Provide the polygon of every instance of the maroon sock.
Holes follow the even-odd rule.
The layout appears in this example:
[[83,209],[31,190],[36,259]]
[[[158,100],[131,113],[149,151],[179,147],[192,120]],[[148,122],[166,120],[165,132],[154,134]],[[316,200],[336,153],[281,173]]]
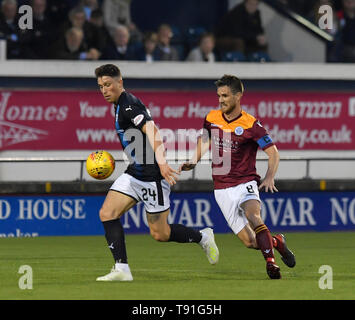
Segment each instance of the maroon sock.
[[270,233],[270,232],[265,224],[261,224],[263,225],[260,225],[254,229],[256,236],[256,240],[257,244],[261,251],[266,261],[274,263],[275,262],[273,248],[273,239]]
[[277,241],[275,237],[273,236],[272,235],[273,247],[276,248],[277,248]]

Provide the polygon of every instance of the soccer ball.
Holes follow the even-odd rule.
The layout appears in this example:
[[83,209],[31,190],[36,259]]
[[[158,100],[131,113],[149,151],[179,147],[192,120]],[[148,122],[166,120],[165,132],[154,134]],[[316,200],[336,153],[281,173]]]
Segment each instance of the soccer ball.
[[88,174],[92,177],[96,179],[101,180],[108,178],[113,172],[115,168],[115,161],[111,154],[108,152],[103,150],[99,150],[101,151],[92,152],[87,159],[86,163],[86,167]]

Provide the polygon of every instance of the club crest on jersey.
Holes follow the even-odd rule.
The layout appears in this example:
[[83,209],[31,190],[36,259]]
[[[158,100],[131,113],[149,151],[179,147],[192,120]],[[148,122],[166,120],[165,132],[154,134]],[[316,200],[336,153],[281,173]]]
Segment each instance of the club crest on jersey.
[[243,134],[244,130],[243,127],[239,126],[235,128],[235,134],[239,136]]
[[133,122],[135,126],[137,126],[143,121],[144,117],[144,115],[142,114],[137,115],[133,120],[132,118],[132,122]]

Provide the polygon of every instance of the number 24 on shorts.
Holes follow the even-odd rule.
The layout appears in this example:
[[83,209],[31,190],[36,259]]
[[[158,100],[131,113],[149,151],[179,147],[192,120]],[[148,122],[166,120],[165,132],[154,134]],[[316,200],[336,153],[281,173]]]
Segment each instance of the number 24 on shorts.
[[148,201],[148,196],[154,199],[152,200],[155,201],[156,201],[156,194],[155,190],[148,188],[149,189],[145,188],[142,188],[142,197],[144,201]]

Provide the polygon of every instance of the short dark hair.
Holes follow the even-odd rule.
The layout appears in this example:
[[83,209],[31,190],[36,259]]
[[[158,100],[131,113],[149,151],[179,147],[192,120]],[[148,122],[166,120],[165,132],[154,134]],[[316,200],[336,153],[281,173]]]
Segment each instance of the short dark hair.
[[105,76],[116,77],[121,78],[121,74],[120,69],[116,66],[112,64],[105,64],[95,69],[95,73],[96,77],[97,78]]
[[239,92],[242,93],[244,92],[244,88],[243,84],[240,79],[235,76],[231,75],[224,75],[223,77],[215,82],[215,84],[217,87],[228,86],[231,90],[233,94],[235,94]]

